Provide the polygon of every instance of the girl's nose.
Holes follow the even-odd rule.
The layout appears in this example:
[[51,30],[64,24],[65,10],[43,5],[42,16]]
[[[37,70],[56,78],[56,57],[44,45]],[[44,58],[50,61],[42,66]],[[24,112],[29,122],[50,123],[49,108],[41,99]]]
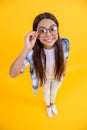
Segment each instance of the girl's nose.
[[50,36],[51,34],[49,29],[48,31],[47,29],[46,36]]

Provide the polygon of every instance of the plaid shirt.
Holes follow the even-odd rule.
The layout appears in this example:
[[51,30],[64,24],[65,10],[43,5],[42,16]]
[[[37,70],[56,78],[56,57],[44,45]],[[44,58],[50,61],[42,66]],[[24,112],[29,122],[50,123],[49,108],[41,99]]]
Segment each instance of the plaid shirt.
[[[30,65],[30,73],[32,81],[32,85],[34,92],[34,94],[37,94],[38,87],[38,83],[39,81],[36,75],[34,66],[33,57],[32,58],[33,53],[33,49],[31,49],[31,50],[27,55],[25,59],[21,69],[21,73],[23,73],[25,68],[25,66],[26,68],[29,63]],[[68,55],[70,48],[70,44],[68,39],[66,38],[61,38],[61,41],[63,41],[63,44],[64,56],[65,61],[68,57]]]

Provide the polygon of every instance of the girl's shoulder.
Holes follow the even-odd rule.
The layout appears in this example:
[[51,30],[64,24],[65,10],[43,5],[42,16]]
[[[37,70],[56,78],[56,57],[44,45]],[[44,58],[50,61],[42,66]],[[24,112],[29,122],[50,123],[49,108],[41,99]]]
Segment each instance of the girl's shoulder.
[[62,42],[65,49],[65,50],[69,51],[70,49],[70,42],[68,38],[62,37],[60,38]]
[[67,47],[68,46],[70,45],[70,42],[68,38],[63,37],[59,38],[62,40],[60,41],[63,41],[64,45],[65,43]]

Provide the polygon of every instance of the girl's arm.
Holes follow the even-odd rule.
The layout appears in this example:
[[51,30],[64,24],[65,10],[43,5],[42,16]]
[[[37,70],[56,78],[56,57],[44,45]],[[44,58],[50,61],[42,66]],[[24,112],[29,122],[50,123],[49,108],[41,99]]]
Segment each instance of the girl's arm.
[[13,63],[10,68],[10,72],[9,73],[11,77],[15,77],[19,74],[22,67],[22,65],[24,61],[24,59],[25,59],[28,52],[28,51],[25,47],[20,54]]
[[70,50],[70,43],[68,39],[66,38],[61,38],[63,44],[64,54],[64,65],[63,78],[66,74],[66,70],[67,66],[68,55]]
[[66,75],[66,70],[67,62],[67,58],[64,63],[64,66],[63,77]]
[[24,60],[26,57],[28,53],[34,46],[36,39],[38,35],[37,32],[33,31],[31,32],[29,32],[25,37],[25,46],[21,53],[20,54],[13,63],[10,68],[10,72],[9,73],[11,77],[16,77],[19,73],[20,75],[20,71],[22,67]]

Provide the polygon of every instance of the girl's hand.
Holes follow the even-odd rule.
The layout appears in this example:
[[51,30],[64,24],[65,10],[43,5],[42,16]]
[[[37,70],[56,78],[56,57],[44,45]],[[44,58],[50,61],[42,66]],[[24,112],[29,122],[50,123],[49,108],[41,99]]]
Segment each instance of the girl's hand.
[[27,48],[29,50],[33,48],[35,44],[36,40],[38,36],[38,33],[35,31],[31,31],[33,32],[29,32],[25,37],[25,48]]

